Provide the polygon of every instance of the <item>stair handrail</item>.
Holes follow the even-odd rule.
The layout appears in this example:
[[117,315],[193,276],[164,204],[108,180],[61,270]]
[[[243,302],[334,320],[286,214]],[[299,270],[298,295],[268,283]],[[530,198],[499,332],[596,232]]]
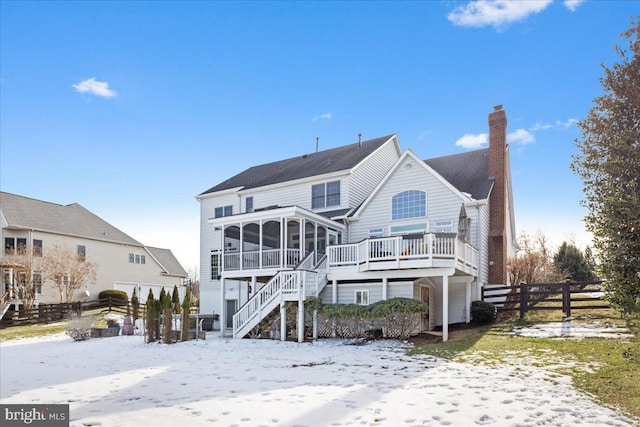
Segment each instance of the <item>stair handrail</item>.
[[311,252],[305,256],[301,262],[295,267],[295,270],[308,270],[313,269],[314,265],[313,261],[314,259],[315,252]]
[[275,298],[280,295],[283,288],[286,284],[297,277],[297,273],[290,271],[279,271],[274,277],[245,303],[233,316],[233,325],[234,333],[241,328],[249,321],[251,320],[256,313],[260,312],[261,307],[265,306]]

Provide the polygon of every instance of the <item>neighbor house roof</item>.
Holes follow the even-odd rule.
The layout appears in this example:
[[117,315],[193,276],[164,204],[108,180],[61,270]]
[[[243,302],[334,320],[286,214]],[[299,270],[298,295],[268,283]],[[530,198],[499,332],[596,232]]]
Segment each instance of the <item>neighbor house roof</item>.
[[62,205],[34,199],[9,193],[0,192],[0,209],[10,228],[28,229],[93,239],[109,241],[138,246],[143,246],[142,244],[78,204]]
[[159,263],[165,271],[167,275],[183,277],[187,277],[187,273],[173,254],[170,249],[166,249],[151,247],[145,247]]
[[481,149],[424,160],[424,162],[460,191],[465,193],[469,193],[474,199],[479,200],[488,198],[494,181],[488,175],[488,149]]
[[395,135],[389,135],[365,141],[360,143],[351,144],[283,160],[252,167],[205,191],[200,195],[236,188],[250,189],[334,172],[349,170],[354,167]]

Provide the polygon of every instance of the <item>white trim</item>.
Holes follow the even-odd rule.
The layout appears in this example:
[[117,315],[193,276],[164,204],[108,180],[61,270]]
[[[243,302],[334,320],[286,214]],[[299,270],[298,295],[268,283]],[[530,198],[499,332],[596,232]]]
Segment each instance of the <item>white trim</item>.
[[[367,289],[356,289],[358,290],[354,290],[354,304],[363,306],[367,306],[370,305],[369,290]],[[366,303],[360,302],[359,304],[358,299],[358,293],[362,294],[361,295],[361,301],[365,301],[365,294],[366,296]]]
[[351,219],[355,220],[359,219],[360,215],[369,204],[377,195],[377,194],[390,179],[393,174],[398,170],[407,157],[411,157],[413,159],[429,173],[433,175],[438,180],[456,195],[464,202],[470,202],[473,200],[461,192],[439,174],[422,160],[417,157],[410,149],[407,149],[403,155],[397,160],[395,165],[390,170],[361,205],[353,215]]
[[195,199],[199,201],[216,196],[238,192],[244,188],[244,186],[238,186],[240,187],[236,187],[209,193],[200,194],[195,196]]
[[398,134],[392,134],[390,138],[382,144],[368,156],[361,161],[356,165],[350,169],[351,174],[355,169],[361,166],[372,157],[384,148],[385,148],[388,143],[393,140],[394,146],[396,149],[396,153],[401,157],[402,153],[397,135]]

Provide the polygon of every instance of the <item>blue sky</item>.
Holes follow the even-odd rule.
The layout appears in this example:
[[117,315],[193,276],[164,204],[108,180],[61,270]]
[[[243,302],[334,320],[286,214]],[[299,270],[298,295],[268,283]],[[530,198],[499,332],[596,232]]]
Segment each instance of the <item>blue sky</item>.
[[610,66],[619,60],[613,48],[633,16],[640,14],[640,2],[592,1],[483,1],[361,2],[0,2],[0,187],[4,191],[63,204],[77,202],[145,244],[170,248],[188,270],[198,266],[199,206],[194,196],[250,166],[312,152],[319,136],[321,150],[357,141],[358,132],[366,139],[396,132],[403,149],[409,148],[424,159],[454,153],[486,145],[487,117],[494,105],[502,104],[508,115],[517,230],[530,232],[543,231],[555,246],[570,237],[583,246],[589,239],[584,230],[581,181],[568,169],[579,132],[574,123],[584,118],[601,90],[602,63]]

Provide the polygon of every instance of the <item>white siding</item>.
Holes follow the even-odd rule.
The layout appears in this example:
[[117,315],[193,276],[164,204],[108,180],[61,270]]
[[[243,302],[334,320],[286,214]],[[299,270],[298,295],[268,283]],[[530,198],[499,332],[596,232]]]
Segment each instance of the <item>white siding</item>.
[[389,282],[387,290],[387,299],[396,298],[414,298],[413,291],[413,282]]
[[245,209],[244,200],[248,197],[254,197],[254,210],[276,205],[281,207],[294,206],[298,206],[310,210],[312,205],[312,185],[335,181],[340,181],[340,205],[332,206],[314,210],[316,212],[329,211],[346,208],[350,207],[349,202],[349,181],[348,172],[343,174],[322,176],[311,179],[300,180],[296,182],[291,182],[284,185],[277,185],[260,188],[251,189],[242,191],[242,213]]
[[350,194],[349,205],[352,207],[357,207],[365,200],[393,166],[400,156],[397,149],[394,138],[392,138],[377,150],[364,162],[352,169],[352,173],[350,179]]
[[[387,235],[390,226],[446,220],[453,220],[453,226],[456,231],[462,198],[431,174],[413,158],[407,155],[403,160],[401,165],[392,174],[374,198],[368,204],[361,213],[360,220],[352,223],[350,234],[350,241],[355,242],[368,237],[369,230],[373,228],[385,227]],[[407,190],[417,190],[426,192],[426,218],[414,218],[405,220],[391,221],[392,196]]]
[[[136,246],[42,232],[34,231],[32,236],[33,240],[42,240],[44,253],[56,246],[67,247],[76,252],[78,244],[86,247],[86,259],[97,264],[95,282],[88,282],[82,288],[74,291],[73,300],[82,300],[86,299],[85,289],[90,293],[89,299],[96,299],[101,290],[114,289],[115,283],[144,283],[173,288],[174,285],[181,286],[182,278],[164,275],[162,268],[142,246]],[[59,291],[53,282],[49,280],[42,284],[42,294],[38,294],[38,301],[45,303],[60,303]],[[24,237],[28,239],[28,232],[16,232],[4,229],[2,239],[4,243],[4,237]],[[137,264],[128,262],[131,253],[145,256],[145,264]]]

